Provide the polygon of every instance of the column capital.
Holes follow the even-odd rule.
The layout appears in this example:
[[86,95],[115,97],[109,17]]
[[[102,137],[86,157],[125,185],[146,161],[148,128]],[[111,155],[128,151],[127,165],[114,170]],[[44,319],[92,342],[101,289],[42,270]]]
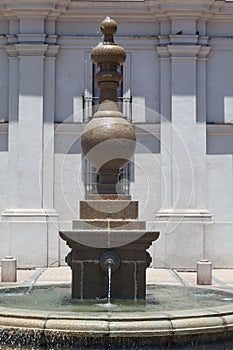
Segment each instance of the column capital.
[[4,48],[7,42],[7,37],[4,35],[0,35],[0,48]]
[[[157,49],[157,53],[161,60],[162,59],[171,59],[169,58],[178,59],[193,59],[198,57],[200,51],[202,56],[206,51],[206,55],[208,55],[209,50],[202,49],[201,45],[167,45],[165,46],[157,46],[156,51]],[[210,49],[211,48],[206,48],[206,49]]]
[[46,53],[46,58],[49,59],[56,59],[56,56],[59,50],[59,46],[57,45],[48,45],[48,47]]
[[44,56],[47,51],[48,47],[48,45],[46,44],[16,44],[14,45],[18,54],[18,57],[37,57]]
[[170,59],[170,52],[168,51],[168,47],[166,46],[158,46],[156,47],[157,53],[160,59]]
[[203,48],[202,46],[198,54],[198,59],[201,60],[207,60],[208,58],[209,52],[210,54],[211,47],[207,46],[203,46]]
[[15,57],[16,58],[24,57],[25,58],[42,57],[46,56],[48,58],[55,58],[57,53],[59,49],[58,45],[41,44],[37,44],[21,43],[23,44],[16,43],[18,44],[5,45],[5,49],[9,57],[11,58]]
[[168,45],[167,47],[172,59],[192,59],[196,58],[201,48],[201,45]]
[[18,53],[17,52],[14,44],[12,45],[8,45],[10,44],[6,45],[5,44],[5,49],[8,55],[8,58],[16,58],[18,57]]

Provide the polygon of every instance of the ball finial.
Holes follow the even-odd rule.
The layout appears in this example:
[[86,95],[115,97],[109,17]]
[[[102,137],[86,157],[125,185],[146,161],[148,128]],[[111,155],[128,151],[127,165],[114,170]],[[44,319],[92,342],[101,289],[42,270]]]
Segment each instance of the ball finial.
[[109,17],[106,17],[101,23],[100,27],[101,31],[104,35],[112,35],[116,33],[117,29],[117,24],[114,20]]

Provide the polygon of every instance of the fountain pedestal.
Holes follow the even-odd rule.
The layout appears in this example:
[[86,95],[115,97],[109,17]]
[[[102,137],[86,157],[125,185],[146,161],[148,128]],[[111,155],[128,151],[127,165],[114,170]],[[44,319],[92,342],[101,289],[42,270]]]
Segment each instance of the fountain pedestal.
[[112,199],[117,196],[112,195],[108,195],[108,199],[100,200],[93,199],[80,202],[80,220],[73,222],[73,231],[60,232],[60,236],[65,240],[72,250],[67,257],[67,262],[70,266],[72,270],[72,297],[80,299],[93,299],[106,297],[108,292],[108,281],[107,274],[101,266],[101,258],[105,252],[116,253],[120,259],[119,267],[112,273],[111,284],[111,298],[116,299],[145,299],[146,269],[149,265],[151,260],[148,252],[146,251],[154,240],[158,238],[160,232],[147,232],[145,221],[141,221],[137,220],[138,212],[138,202],[129,200],[129,196],[120,196],[121,199]]

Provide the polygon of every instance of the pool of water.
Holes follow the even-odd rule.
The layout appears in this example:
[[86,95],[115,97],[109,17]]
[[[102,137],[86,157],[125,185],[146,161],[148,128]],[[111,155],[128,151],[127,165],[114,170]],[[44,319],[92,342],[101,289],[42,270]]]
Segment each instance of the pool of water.
[[205,308],[210,308],[214,306],[219,306],[226,305],[233,302],[233,294],[224,291],[198,288],[191,288],[175,286],[147,286],[147,301],[139,300],[115,300],[109,305],[106,300],[76,300],[71,298],[71,290],[70,286],[36,287],[29,290],[25,288],[18,288],[10,289],[5,288],[0,290],[0,307],[7,308],[12,308],[34,310],[41,310],[59,312],[97,312],[99,313],[108,311],[113,313],[122,312],[144,312],[151,311],[156,312],[172,310],[181,310]]
[[[169,312],[178,311],[188,316],[194,311],[200,309],[204,310],[204,315],[218,307],[224,306],[224,310],[232,311],[233,299],[233,293],[210,288],[190,288],[178,286],[152,285],[147,286],[147,301],[137,300],[113,300],[110,305],[107,299],[86,300],[82,301],[71,299],[71,286],[59,285],[61,286],[37,286],[33,288],[24,287],[0,289],[0,307],[6,315],[12,314],[14,319],[14,313],[18,314],[28,312],[29,318],[40,311],[50,319],[54,313],[59,315],[65,327],[60,329],[66,329],[66,318],[75,313],[74,322],[90,316],[96,321],[110,315],[110,320],[115,319],[121,321],[121,317],[128,319],[129,315],[135,319],[150,319],[151,315],[158,315],[159,320],[161,314],[170,316]],[[169,349],[176,350],[233,350],[233,332],[216,336],[215,340],[209,337],[207,342],[203,343],[197,332],[193,337],[185,339],[185,343],[177,337],[174,342],[173,337],[169,334],[166,345],[162,345],[153,335],[144,337],[139,333],[134,333],[129,337],[120,335],[109,343],[108,335],[99,336],[88,333],[74,338],[67,332],[57,332],[45,333],[42,326],[42,332],[36,328],[30,329],[28,333],[25,328],[11,329],[0,325],[0,350],[44,350],[55,350],[59,349],[68,350],[74,349],[88,350],[92,349],[97,350],[165,350]],[[47,321],[45,317],[45,326]]]

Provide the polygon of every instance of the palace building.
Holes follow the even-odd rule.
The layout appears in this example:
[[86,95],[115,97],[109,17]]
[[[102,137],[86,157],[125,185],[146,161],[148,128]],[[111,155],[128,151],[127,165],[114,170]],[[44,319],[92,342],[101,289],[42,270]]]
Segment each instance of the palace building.
[[119,189],[139,201],[141,220],[147,220],[150,230],[154,228],[162,233],[150,250],[155,267],[194,268],[200,259],[208,259],[217,267],[233,267],[232,251],[233,241],[233,24],[233,1],[221,0],[101,0],[0,0],[0,207],[0,259],[11,254],[16,258],[20,267],[56,266],[64,263],[64,257],[69,249],[59,237],[59,230],[70,230],[73,221],[79,217],[79,201],[89,194],[95,193],[98,173],[84,158],[81,151],[80,138],[82,130],[93,114],[98,103],[98,93],[94,80],[96,68],[91,61],[91,49],[101,41],[100,22],[108,15],[119,23],[115,41],[126,49],[127,59],[121,70],[123,78],[118,94],[119,105],[126,118],[135,125],[137,144],[135,156],[127,167],[122,170],[119,180]]

